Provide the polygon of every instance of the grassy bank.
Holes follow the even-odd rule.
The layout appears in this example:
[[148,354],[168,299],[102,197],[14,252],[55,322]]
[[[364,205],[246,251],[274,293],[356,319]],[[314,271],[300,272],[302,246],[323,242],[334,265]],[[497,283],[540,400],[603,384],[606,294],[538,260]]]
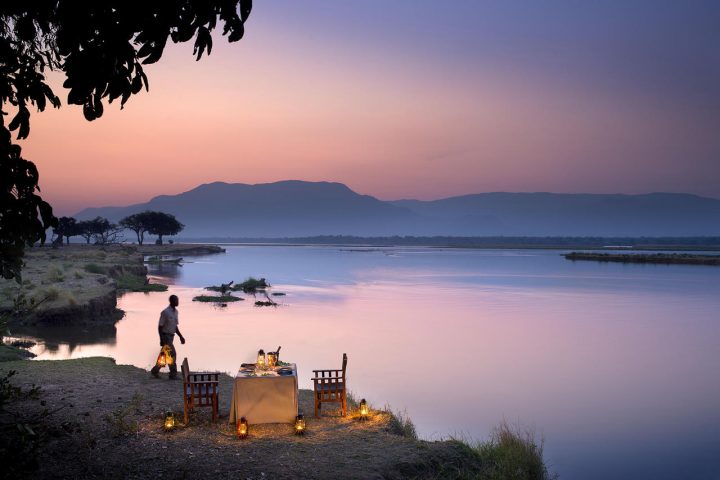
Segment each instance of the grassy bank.
[[54,248],[46,246],[29,249],[26,253],[21,285],[13,280],[0,279],[0,314],[12,314],[14,322],[26,324],[57,324],[103,322],[115,322],[122,313],[116,310],[116,295],[126,292],[165,292],[168,286],[149,282],[146,275],[148,271],[143,262],[145,255],[199,255],[225,252],[218,246],[196,244],[188,245],[178,244],[158,246],[116,245],[103,246],[72,244]]
[[[345,418],[330,410],[320,420],[312,417],[312,391],[300,390],[299,408],[307,414],[307,433],[301,437],[293,435],[290,424],[251,425],[249,439],[239,440],[227,419],[233,379],[222,374],[220,384],[220,421],[212,424],[208,410],[201,409],[191,417],[189,424],[169,433],[162,431],[163,412],[173,410],[177,418],[182,418],[182,382],[151,378],[147,371],[126,365],[117,365],[106,357],[62,361],[20,361],[0,363],[0,378],[12,370],[19,372],[11,379],[13,386],[29,390],[33,384],[43,387],[36,395],[15,395],[18,399],[5,405],[12,416],[0,417],[5,422],[27,425],[34,431],[36,449],[24,457],[12,456],[3,468],[15,470],[26,478],[163,478],[170,472],[177,478],[295,478],[388,478],[450,479],[463,478],[490,479],[548,479],[542,460],[542,452],[532,437],[520,435],[511,428],[501,427],[488,442],[472,446],[459,441],[418,441],[409,419],[385,410],[373,410],[367,422],[359,422],[354,402]],[[17,448],[24,443],[8,443],[9,437],[4,439],[5,448]]]
[[162,291],[168,287],[151,284],[147,281],[143,257],[134,247],[119,245],[107,246],[71,245],[58,248],[40,247],[30,248],[26,254],[21,285],[13,280],[0,280],[0,312],[9,313],[15,312],[13,321],[29,324],[38,323],[60,324],[67,323],[82,323],[102,321],[115,321],[118,317],[116,306],[116,295],[123,291]]

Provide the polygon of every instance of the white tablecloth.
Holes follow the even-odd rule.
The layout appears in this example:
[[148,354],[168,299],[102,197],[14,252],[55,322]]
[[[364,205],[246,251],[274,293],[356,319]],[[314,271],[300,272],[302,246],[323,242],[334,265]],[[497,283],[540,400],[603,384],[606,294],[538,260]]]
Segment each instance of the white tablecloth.
[[250,424],[269,423],[293,423],[298,412],[298,388],[297,369],[295,364],[290,364],[293,374],[284,376],[279,375],[261,376],[262,371],[258,371],[258,376],[251,376],[241,371],[236,375],[233,387],[233,392],[229,418],[230,423],[236,423],[241,417],[245,417]]

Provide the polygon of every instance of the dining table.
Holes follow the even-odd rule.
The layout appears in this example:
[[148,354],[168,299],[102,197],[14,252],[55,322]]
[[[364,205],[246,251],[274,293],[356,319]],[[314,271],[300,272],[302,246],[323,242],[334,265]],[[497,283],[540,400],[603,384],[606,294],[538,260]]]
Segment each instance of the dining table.
[[232,399],[229,418],[230,423],[234,424],[244,416],[250,424],[273,423],[293,423],[298,413],[298,383],[297,368],[295,364],[286,364],[276,367],[264,368],[243,364],[234,377]]

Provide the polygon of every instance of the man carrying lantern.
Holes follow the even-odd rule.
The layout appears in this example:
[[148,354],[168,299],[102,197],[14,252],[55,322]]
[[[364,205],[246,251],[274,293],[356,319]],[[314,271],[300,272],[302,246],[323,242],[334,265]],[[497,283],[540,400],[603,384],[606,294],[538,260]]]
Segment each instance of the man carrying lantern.
[[[155,378],[159,378],[159,371],[166,363],[169,367],[170,373],[169,379],[176,379],[177,375],[176,352],[173,343],[175,332],[180,337],[181,344],[185,344],[185,340],[178,327],[179,322],[177,306],[180,304],[177,295],[171,295],[169,298],[169,306],[161,312],[158,327],[158,331],[160,339],[160,344],[163,348],[156,364],[152,369],[151,373]],[[169,355],[164,354],[169,353]]]

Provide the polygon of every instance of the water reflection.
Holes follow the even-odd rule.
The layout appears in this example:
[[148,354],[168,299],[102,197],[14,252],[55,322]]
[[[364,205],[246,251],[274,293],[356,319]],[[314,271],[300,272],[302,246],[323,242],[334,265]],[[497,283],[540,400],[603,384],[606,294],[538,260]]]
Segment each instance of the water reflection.
[[[110,354],[119,362],[150,368],[157,354],[156,322],[170,292],[179,295],[181,328],[188,341],[177,349],[181,357],[188,356],[197,368],[234,372],[241,362],[251,361],[259,348],[272,349],[281,343],[283,359],[298,362],[300,386],[308,389],[312,369],[339,366],[343,351],[349,354],[350,389],[376,405],[407,409],[423,436],[433,438],[454,434],[483,439],[502,418],[536,426],[545,436],[547,457],[563,478],[712,478],[720,468],[720,351],[720,324],[716,316],[720,303],[720,269],[698,267],[567,262],[557,252],[414,249],[378,249],[362,252],[316,247],[230,247],[225,255],[202,257],[173,271],[175,283],[167,294],[129,294],[118,301],[127,314],[117,325],[117,337],[41,353],[40,359]],[[269,278],[275,290],[287,293],[279,307],[255,307],[253,296],[220,309],[191,301],[205,286],[231,280],[241,281],[250,276]]]
[[39,355],[43,358],[70,358],[81,348],[85,346],[98,345],[109,347],[115,346],[117,330],[115,325],[99,324],[79,327],[57,326],[21,326],[13,327],[10,332],[11,336],[38,342],[40,343],[31,349],[34,354]]

